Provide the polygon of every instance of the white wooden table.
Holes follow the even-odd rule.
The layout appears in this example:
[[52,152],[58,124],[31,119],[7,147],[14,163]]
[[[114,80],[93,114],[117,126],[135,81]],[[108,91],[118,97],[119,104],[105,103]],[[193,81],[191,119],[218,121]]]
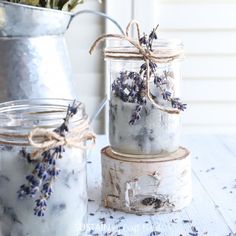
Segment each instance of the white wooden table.
[[188,148],[192,154],[192,170],[193,192],[193,200],[190,206],[180,212],[168,214],[151,216],[147,215],[138,216],[104,208],[101,203],[101,178],[100,155],[100,149],[108,144],[106,136],[98,136],[96,148],[91,151],[88,158],[88,167],[89,215],[87,227],[87,235],[100,236],[152,236],[156,235],[165,236],[236,236],[236,136],[216,135],[193,135],[183,137],[182,145]]

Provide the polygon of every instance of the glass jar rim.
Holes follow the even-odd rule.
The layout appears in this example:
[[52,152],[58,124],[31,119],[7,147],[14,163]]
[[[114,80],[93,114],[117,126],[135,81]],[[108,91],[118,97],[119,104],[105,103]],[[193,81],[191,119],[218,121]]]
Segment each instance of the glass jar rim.
[[[177,39],[163,39],[159,38],[157,42],[153,44],[153,49],[152,53],[159,58],[160,61],[179,59],[183,59],[184,55],[183,47],[183,43],[181,40]],[[129,59],[136,60],[143,60],[143,56],[135,46],[128,44],[130,43],[126,43],[123,45],[124,44],[117,46],[110,46],[106,47],[104,51],[104,55],[105,59],[124,60],[124,59],[129,60]]]
[[[29,145],[27,137],[32,129],[37,128],[44,128],[52,130],[58,127],[62,124],[65,117],[69,105],[72,105],[73,100],[66,99],[42,98],[37,99],[29,99],[17,100],[0,103],[0,144],[11,145],[20,145],[24,146]],[[70,127],[73,127],[83,120],[88,119],[85,109],[84,105],[80,102],[78,102],[78,111],[75,116],[71,119]]]

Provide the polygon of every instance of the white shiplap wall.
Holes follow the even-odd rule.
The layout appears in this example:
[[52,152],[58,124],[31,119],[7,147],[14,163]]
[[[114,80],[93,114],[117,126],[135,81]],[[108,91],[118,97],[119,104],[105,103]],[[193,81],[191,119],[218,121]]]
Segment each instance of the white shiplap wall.
[[[133,18],[137,19],[141,23],[143,31],[149,32],[152,27],[159,23],[159,37],[180,38],[184,41],[186,54],[186,58],[183,67],[183,73],[182,94],[183,100],[189,104],[188,109],[183,116],[183,132],[210,132],[214,133],[223,132],[236,132],[236,0],[131,0],[106,0],[106,11],[120,21],[123,27]],[[107,24],[107,32],[115,31],[115,29],[111,24]]]
[[[98,106],[104,96],[104,87],[105,82],[104,75],[104,66],[102,54],[101,49],[95,51],[93,55],[89,55],[89,49],[93,41],[100,35],[105,32],[104,21],[101,17],[95,16],[91,14],[83,14],[76,17],[73,21],[66,35],[66,39],[69,52],[76,81],[76,84],[75,84],[78,96],[81,101],[86,104],[87,111],[89,114],[91,116]],[[87,9],[100,11],[104,11],[104,3],[100,4],[97,0],[86,0],[85,2],[77,7],[77,10],[82,10]],[[104,119],[104,115],[102,113],[94,123],[94,128],[97,133],[103,132]]]

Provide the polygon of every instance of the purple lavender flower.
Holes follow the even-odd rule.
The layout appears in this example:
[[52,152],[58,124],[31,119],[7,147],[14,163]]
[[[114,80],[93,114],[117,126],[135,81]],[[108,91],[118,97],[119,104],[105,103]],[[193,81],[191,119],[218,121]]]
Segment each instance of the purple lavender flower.
[[164,91],[162,94],[164,100],[169,100],[170,99],[172,94],[170,94],[172,93],[168,91]]
[[141,113],[143,106],[141,105],[137,105],[134,112],[132,113],[131,120],[129,122],[130,125],[134,125],[141,117]]
[[38,172],[38,177],[42,179],[44,181],[48,179],[49,178],[49,174],[46,169],[43,169]]
[[17,193],[18,193],[18,198],[21,199],[25,198],[28,194],[29,196],[30,191],[30,187],[24,184],[25,185],[21,185],[20,188]]
[[158,38],[156,32],[157,28],[157,26],[155,30],[154,28],[153,30],[150,34],[148,40],[148,46],[151,52],[152,50],[153,52],[153,47],[152,49],[153,44],[153,40],[157,40]]
[[58,168],[54,166],[54,167],[49,170],[48,173],[50,175],[53,177],[58,176],[60,172],[60,168],[59,170]]
[[47,199],[43,197],[41,198],[40,198],[35,201],[36,205],[36,207],[34,209],[34,214],[37,216],[44,216],[45,214],[45,212],[47,208]]
[[36,207],[46,207],[47,205],[47,200],[44,198],[39,199],[35,200],[36,203]]
[[152,29],[154,30],[150,33],[149,37],[149,41],[153,40],[157,40],[158,38],[156,33],[156,29]]
[[[134,103],[138,104],[133,112],[132,112],[130,121],[129,122],[130,125],[134,125],[141,117],[141,112],[143,108],[147,103],[146,96],[146,87],[147,69],[147,64],[145,61],[140,67],[139,72],[129,71],[130,72],[125,71],[121,71],[119,76],[114,80],[111,86],[112,91],[114,95],[118,97],[124,102]],[[187,105],[180,102],[180,98],[173,98],[171,92],[165,89],[164,85],[168,84],[168,76],[172,78],[172,73],[168,71],[163,71],[163,75],[159,75],[157,72],[157,65],[154,61],[150,60],[149,63],[149,76],[153,76],[153,82],[157,88],[160,88],[161,94],[164,100],[169,101],[172,107],[182,111],[186,109]],[[152,51],[153,42],[158,39],[156,32],[158,26],[147,36],[145,33],[139,40],[140,45],[144,47],[148,51]]]
[[[26,176],[27,183],[22,185],[18,191],[18,195],[19,199],[23,199],[27,197],[31,197],[32,198],[39,194],[39,198],[35,200],[36,205],[34,209],[34,214],[39,217],[44,216],[47,209],[47,201],[53,193],[53,189],[52,187],[53,183],[56,179],[60,172],[60,170],[57,166],[57,160],[62,158],[62,154],[65,150],[63,146],[58,146],[45,151],[41,154],[42,158],[36,161],[34,168],[30,174]],[[65,136],[66,132],[68,132],[68,127],[69,119],[75,115],[78,109],[78,106],[75,101],[72,106],[68,105],[67,114],[61,126],[53,131],[57,133],[62,136]],[[25,150],[22,149],[21,154],[24,154],[24,156],[30,156],[30,154],[27,154]]]
[[178,109],[184,111],[186,108],[187,110],[187,104],[184,104],[180,103],[178,107]]
[[45,215],[46,207],[35,207],[34,209],[34,213],[36,216],[43,217]]
[[139,38],[139,43],[142,45],[147,45],[148,43],[147,35],[145,33],[142,38],[141,36],[140,40]]
[[158,86],[162,83],[163,79],[157,75],[155,75],[154,78],[154,84]]
[[147,70],[147,64],[145,63],[143,63],[140,68],[139,74],[141,75],[143,72]]
[[51,184],[51,181],[47,182],[43,185],[41,192],[42,193],[48,197],[51,196],[51,195],[53,191]]
[[157,64],[151,61],[150,60],[149,65],[150,69],[153,74],[156,72]]

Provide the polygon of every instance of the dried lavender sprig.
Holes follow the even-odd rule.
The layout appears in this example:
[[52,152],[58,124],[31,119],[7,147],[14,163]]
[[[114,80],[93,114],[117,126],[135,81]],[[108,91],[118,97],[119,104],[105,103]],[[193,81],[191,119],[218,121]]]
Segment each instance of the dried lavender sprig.
[[[51,148],[45,151],[41,154],[42,158],[34,163],[35,165],[33,170],[30,174],[26,176],[27,183],[22,185],[18,191],[18,196],[21,200],[27,197],[35,198],[36,194],[40,193],[40,197],[35,200],[34,214],[40,217],[45,215],[45,211],[47,210],[47,202],[53,192],[53,183],[56,179],[60,172],[60,170],[57,166],[57,161],[62,158],[62,154],[65,150],[63,146],[59,146],[57,147]],[[76,114],[78,109],[78,105],[75,100],[72,105],[73,106],[68,105],[67,113],[62,124],[56,129],[53,131],[64,137],[69,130],[68,126],[70,118],[72,118]],[[22,156],[27,157],[28,162],[30,159],[30,154],[26,152],[23,148],[20,152]]]
[[160,77],[155,77],[154,75],[154,83],[161,91],[163,99],[171,103],[172,108],[177,108],[179,110],[183,111],[187,108],[187,104],[182,103],[179,98],[173,97],[170,91],[166,90],[161,86],[166,83],[163,81],[167,81],[167,77],[169,74],[168,72],[164,71],[164,76],[165,80],[164,79]]
[[130,125],[132,125],[138,121],[141,117],[141,112],[143,108],[143,106],[141,105],[137,105],[134,112],[132,114],[131,120],[129,122]]
[[[115,96],[119,97],[122,101],[126,102],[135,103],[139,104],[134,111],[131,116],[131,120],[129,122],[130,126],[134,124],[140,119],[141,115],[142,108],[146,105],[146,92],[145,94],[146,86],[144,80],[146,76],[147,68],[144,63],[141,67],[139,73],[135,72],[129,72],[125,71],[121,72],[119,77],[112,83],[112,90]],[[173,108],[176,108],[183,111],[185,110],[187,105],[182,103],[179,98],[174,98],[171,93],[163,88],[161,87],[167,83],[167,77],[168,73],[164,71],[164,76],[161,77],[155,73],[156,71],[156,64],[152,63],[150,65],[152,75],[154,73],[154,79],[153,81],[156,86],[160,88],[163,99],[169,102]]]
[[[172,107],[183,111],[186,109],[187,105],[182,103],[179,98],[174,98],[170,92],[165,90],[166,89],[162,88],[163,82],[162,78],[158,77],[158,75],[156,75],[156,72],[157,64],[151,61],[149,62],[150,72],[150,76],[153,75],[154,75],[154,84],[161,89],[162,93],[163,99],[169,101]],[[144,33],[144,37],[140,39],[141,46],[142,45],[146,46],[148,50],[153,51],[152,48],[154,40],[157,40],[158,38],[156,32],[157,29],[159,25],[156,25],[158,26],[154,29],[153,29],[148,38],[147,37]],[[141,65],[140,72],[140,76],[143,72],[143,77],[147,76],[147,64],[145,63]],[[167,71],[164,71],[164,76],[167,81],[167,76],[169,75]]]
[[62,146],[57,147],[44,152],[42,155],[43,157],[43,163],[39,163],[44,165],[39,165],[38,176],[38,177],[42,179],[42,186],[40,192],[41,193],[39,198],[35,200],[36,204],[36,205],[34,209],[34,214],[38,216],[44,216],[47,209],[47,205],[43,204],[43,202],[47,202],[53,192],[53,183],[56,179],[60,172],[60,170],[57,166],[57,161],[62,154],[65,150]]
[[112,90],[115,96],[119,97],[121,100],[125,102],[136,103],[140,104],[143,103],[143,96],[142,94],[145,90],[145,84],[144,80],[140,77],[138,73],[134,72],[127,73],[129,72],[125,71],[121,72],[119,77],[112,83]]
[[[129,123],[130,125],[134,125],[141,117],[141,112],[143,108],[146,104],[146,87],[145,80],[147,77],[147,65],[145,61],[140,67],[139,73],[133,72],[121,71],[119,76],[112,84],[112,90],[115,96],[119,97],[122,101],[126,102],[135,103],[139,104],[135,109],[132,114]],[[173,77],[172,73],[164,70],[164,76],[160,77],[157,73],[157,65],[154,61],[149,61],[150,74],[148,75],[154,77],[153,83],[160,89],[163,99],[167,101],[171,104],[172,108],[176,108],[179,110],[184,111],[188,105],[182,103],[179,98],[172,97],[172,94],[163,87],[164,85],[168,84],[167,76]],[[146,34],[139,39],[139,43],[148,50],[152,51],[153,41],[158,39],[156,32],[159,25],[149,34],[148,38]]]
[[146,100],[145,93],[146,87],[145,82],[138,72],[129,72],[129,74],[126,70],[125,72],[121,72],[119,77],[113,82],[112,86],[112,90],[115,96],[119,97],[124,102],[136,103],[139,105],[137,105],[135,110],[132,114],[131,120],[128,122],[132,125],[141,118],[141,112],[144,105],[146,105]]
[[142,36],[139,40],[139,43],[143,46],[145,46],[148,50],[153,51],[152,47],[153,45],[153,41],[158,39],[156,32],[158,27],[159,27],[159,23],[152,31],[149,35],[147,38],[147,36],[144,32],[143,38]]

